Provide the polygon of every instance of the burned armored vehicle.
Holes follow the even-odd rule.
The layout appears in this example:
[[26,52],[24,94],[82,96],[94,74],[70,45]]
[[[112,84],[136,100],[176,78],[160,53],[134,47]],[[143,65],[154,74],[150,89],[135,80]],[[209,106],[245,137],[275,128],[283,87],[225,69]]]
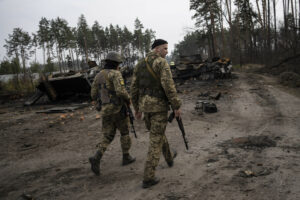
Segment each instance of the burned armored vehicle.
[[[36,91],[34,95],[27,100],[24,104],[27,105],[32,105],[36,103],[40,99],[45,95],[49,101],[54,102],[62,100],[81,101],[89,100],[90,96],[91,86],[95,77],[102,67],[98,66],[95,61],[88,61],[88,69],[77,72],[73,71],[69,71],[65,73],[61,73],[48,75],[40,74],[39,82],[36,87]],[[120,70],[125,80],[131,76],[133,72],[133,67],[122,66]]]
[[203,61],[201,57],[201,55],[197,54],[198,55],[184,56],[180,56],[180,59],[178,64],[171,66],[172,71],[174,79],[177,80],[183,80],[192,78],[196,78],[200,80],[206,80],[219,79],[230,78],[231,76],[231,68],[232,68],[230,59],[226,58],[214,58],[210,61],[207,60]]
[[50,101],[55,101],[68,99],[72,99],[89,100],[90,96],[91,85],[96,75],[101,69],[95,62],[88,62],[89,68],[78,72],[74,71],[69,71],[65,73],[52,74],[48,75],[40,74],[39,82],[36,87],[36,91],[34,95],[27,100],[24,104],[27,105],[32,105],[38,101],[42,96],[47,96]]

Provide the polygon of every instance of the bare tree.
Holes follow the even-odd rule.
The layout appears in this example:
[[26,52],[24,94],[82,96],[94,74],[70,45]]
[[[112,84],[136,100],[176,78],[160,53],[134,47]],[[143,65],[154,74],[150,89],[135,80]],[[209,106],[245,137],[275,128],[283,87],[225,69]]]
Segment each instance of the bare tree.
[[277,22],[276,18],[277,20],[276,11],[276,0],[273,0],[273,8],[274,22],[274,40],[275,52],[277,52],[277,47],[278,49],[277,44]]

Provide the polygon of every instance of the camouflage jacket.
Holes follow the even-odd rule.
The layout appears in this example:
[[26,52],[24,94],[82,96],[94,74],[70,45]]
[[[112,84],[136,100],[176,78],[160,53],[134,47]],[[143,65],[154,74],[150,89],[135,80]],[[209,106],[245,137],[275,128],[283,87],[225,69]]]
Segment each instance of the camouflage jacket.
[[144,94],[140,94],[139,82],[138,69],[140,67],[146,67],[145,65],[141,64],[142,60],[137,64],[134,70],[131,87],[130,92],[131,90],[131,95],[132,101],[135,111],[144,112],[160,112],[169,110],[169,103],[174,110],[179,109],[181,105],[181,102],[177,95],[177,93],[171,72],[170,67],[165,59],[157,55],[153,52],[147,53],[147,57],[157,57],[153,62],[152,69],[157,76],[159,80],[163,90],[167,98],[163,99],[150,95]]
[[[123,78],[120,72],[120,71],[112,69],[103,69],[106,70],[107,74],[106,86],[108,90],[115,92],[115,94],[118,98],[120,100],[116,103],[112,103],[104,104],[102,106],[101,114],[104,116],[119,113],[123,104],[130,101],[130,97],[127,91],[126,90]],[[100,77],[100,73],[98,73],[95,78],[91,88],[91,94],[92,100],[96,100],[99,96],[99,92],[100,86],[99,81]]]

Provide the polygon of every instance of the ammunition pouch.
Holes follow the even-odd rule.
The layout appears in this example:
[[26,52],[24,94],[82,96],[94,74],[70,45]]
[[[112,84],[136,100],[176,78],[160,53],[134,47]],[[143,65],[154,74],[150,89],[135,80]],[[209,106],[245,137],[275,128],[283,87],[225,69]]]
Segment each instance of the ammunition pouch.
[[122,102],[120,98],[118,97],[117,96],[115,91],[111,90],[108,89],[106,84],[108,80],[107,73],[109,73],[104,70],[100,71],[100,72],[98,88],[98,96],[96,104],[96,109],[99,111],[101,111],[102,105],[111,104],[117,105],[117,106],[122,104]]
[[[115,105],[120,105],[121,103],[121,99],[116,96],[116,92],[114,91],[108,90],[105,85],[104,83],[104,87],[100,89],[102,90],[102,95],[101,95],[100,96],[102,105],[109,104],[111,103]],[[101,92],[100,90],[100,95],[101,93]]]

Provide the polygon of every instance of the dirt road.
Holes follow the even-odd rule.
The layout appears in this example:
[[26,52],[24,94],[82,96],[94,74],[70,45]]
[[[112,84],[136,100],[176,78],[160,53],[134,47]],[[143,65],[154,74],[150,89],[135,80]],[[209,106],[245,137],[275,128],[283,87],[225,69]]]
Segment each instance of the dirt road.
[[[97,119],[97,112],[90,106],[71,112],[63,114],[44,114],[35,112],[52,106],[50,105],[37,105],[29,108],[13,105],[0,105],[0,199],[60,199],[167,199],[171,200],[184,199],[217,199],[294,200],[300,199],[300,134],[300,99],[288,93],[271,78],[260,75],[239,73],[237,79],[207,83],[196,81],[189,81],[178,87],[183,104],[182,110],[184,123],[189,143],[190,150],[186,152],[182,138],[176,123],[169,124],[166,132],[171,147],[177,149],[178,153],[173,167],[169,168],[162,158],[157,169],[157,176],[161,178],[161,183],[149,189],[142,189],[141,184],[145,159],[148,143],[148,134],[145,130],[143,121],[135,121],[138,139],[132,138],[133,143],[131,152],[138,160],[134,163],[126,167],[121,166],[121,154],[120,143],[118,134],[101,161],[101,174],[98,178],[91,173],[87,158],[94,153],[96,146],[100,139],[101,119]],[[221,99],[214,101],[218,108],[217,113],[199,115],[194,108],[200,94],[209,91],[222,93]]]

